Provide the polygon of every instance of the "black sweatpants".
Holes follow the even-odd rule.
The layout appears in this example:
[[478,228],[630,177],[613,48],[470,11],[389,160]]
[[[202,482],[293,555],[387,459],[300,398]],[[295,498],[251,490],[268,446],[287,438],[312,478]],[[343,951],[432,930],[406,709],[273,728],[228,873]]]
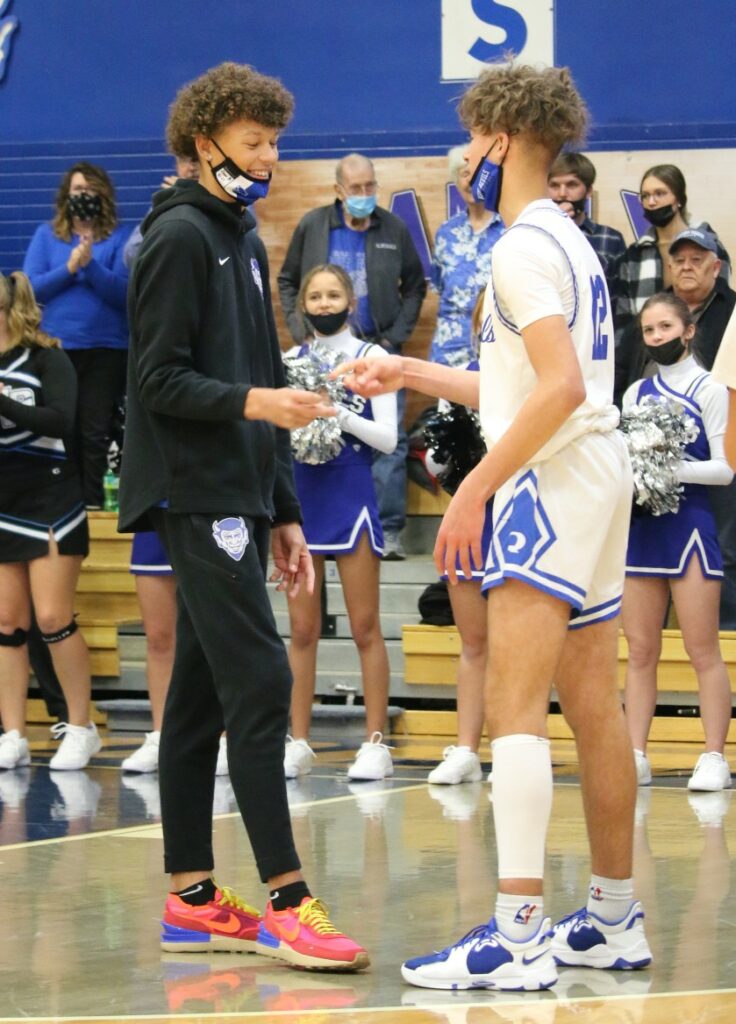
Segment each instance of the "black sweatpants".
[[220,733],[226,728],[230,778],[262,880],[300,868],[293,839],[283,766],[292,681],[286,650],[279,635],[266,590],[265,574],[270,534],[270,521],[244,518],[247,540],[237,517],[224,517],[220,528],[217,515],[179,514],[154,510],[154,525],[167,551],[177,579],[178,612],[175,661],[164,714],[159,753],[159,777],[166,872],[171,873],[213,870],[212,819],[215,771]]
[[107,467],[107,456],[114,411],[125,392],[127,357],[126,349],[99,348],[66,350],[77,371],[78,389],[75,447],[75,457],[80,468],[84,501],[86,505],[103,506],[103,480]]

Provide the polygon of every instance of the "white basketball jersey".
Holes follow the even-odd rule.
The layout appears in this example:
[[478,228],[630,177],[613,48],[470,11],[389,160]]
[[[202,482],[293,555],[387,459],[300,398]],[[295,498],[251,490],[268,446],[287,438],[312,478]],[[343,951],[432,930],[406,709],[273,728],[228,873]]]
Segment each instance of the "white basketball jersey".
[[614,371],[614,334],[608,291],[599,259],[576,224],[549,199],[532,202],[493,247],[491,277],[484,301],[480,351],[480,416],[489,449],[505,433],[537,381],[520,332],[543,317],[564,315],[574,344],[586,388],[586,399],[533,458],[533,462],[543,461],[586,432],[608,432],[616,427],[620,415],[612,402]]

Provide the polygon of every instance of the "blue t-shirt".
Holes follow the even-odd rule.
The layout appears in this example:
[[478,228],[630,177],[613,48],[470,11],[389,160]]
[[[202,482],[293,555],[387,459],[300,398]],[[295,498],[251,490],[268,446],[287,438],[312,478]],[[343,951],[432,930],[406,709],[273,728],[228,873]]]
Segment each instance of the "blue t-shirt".
[[343,221],[343,227],[330,229],[329,239],[328,262],[341,267],[347,272],[352,281],[357,303],[356,313],[357,321],[364,336],[370,338],[375,337],[377,332],[375,322],[371,313],[366,270],[366,232],[353,230],[345,226]]

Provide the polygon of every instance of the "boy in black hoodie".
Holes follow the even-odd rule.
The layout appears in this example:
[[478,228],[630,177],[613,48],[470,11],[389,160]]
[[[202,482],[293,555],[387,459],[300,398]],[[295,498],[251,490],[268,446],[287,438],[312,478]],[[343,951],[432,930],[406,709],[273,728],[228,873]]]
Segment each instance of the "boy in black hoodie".
[[[280,133],[291,117],[293,100],[280,83],[246,66],[226,62],[181,89],[171,109],[167,133],[171,151],[199,159],[199,182],[181,180],[155,197],[131,278],[129,294],[130,344],[127,429],[120,488],[120,530],[156,528],[166,547],[179,584],[176,657],[161,732],[159,772],[166,869],[173,879],[164,914],[161,946],[167,951],[255,950],[304,968],[354,970],[368,965],[367,952],[332,926],[322,903],[312,897],[302,877],[292,834],[283,768],[292,676],[265,589],[265,570],[269,540],[276,569],[271,579],[291,595],[315,582],[292,478],[288,430],[335,411],[317,395],[286,388],[271,304],[266,254],[247,206],[267,193]],[[227,730],[230,776],[262,879],[272,892],[264,916],[213,881],[212,816],[215,765],[222,728]]]

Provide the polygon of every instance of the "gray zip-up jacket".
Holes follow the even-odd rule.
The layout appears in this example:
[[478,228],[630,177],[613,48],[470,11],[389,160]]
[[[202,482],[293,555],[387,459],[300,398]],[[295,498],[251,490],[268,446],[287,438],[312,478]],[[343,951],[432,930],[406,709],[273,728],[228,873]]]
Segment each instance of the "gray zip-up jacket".
[[[422,265],[407,227],[401,219],[380,207],[376,207],[366,234],[366,267],[369,301],[378,336],[399,347],[409,338],[416,324],[426,291],[426,283]],[[343,227],[340,201],[336,200],[333,204],[315,209],[306,214],[296,227],[278,278],[278,286],[283,313],[292,337],[299,344],[305,337],[303,318],[295,306],[302,278],[311,268],[328,261],[330,229]]]

